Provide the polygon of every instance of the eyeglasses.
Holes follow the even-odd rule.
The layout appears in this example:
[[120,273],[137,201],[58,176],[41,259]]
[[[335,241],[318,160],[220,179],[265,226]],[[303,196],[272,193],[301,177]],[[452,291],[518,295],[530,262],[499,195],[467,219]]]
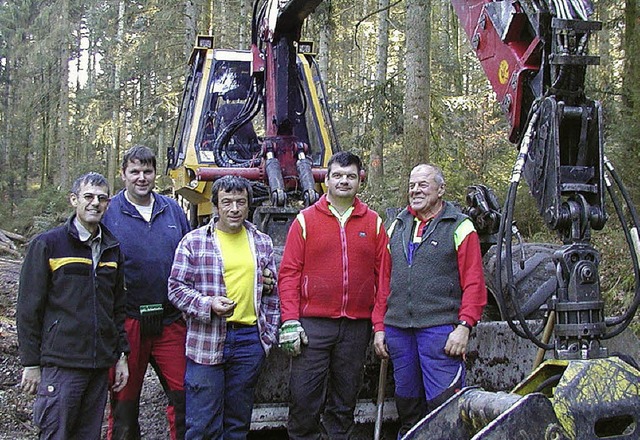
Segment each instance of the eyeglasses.
[[109,196],[104,194],[99,194],[85,193],[80,196],[85,200],[86,203],[91,203],[93,202],[96,197],[97,199],[100,204],[104,204],[110,201],[110,200]]

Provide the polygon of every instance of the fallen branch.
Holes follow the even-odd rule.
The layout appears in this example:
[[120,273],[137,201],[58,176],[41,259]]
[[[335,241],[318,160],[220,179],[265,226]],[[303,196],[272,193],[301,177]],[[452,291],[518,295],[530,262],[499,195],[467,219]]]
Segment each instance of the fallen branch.
[[0,227],[0,234],[2,234],[12,240],[23,244],[28,242],[27,238],[22,235],[2,229]]
[[4,253],[17,257],[22,257],[22,254],[18,251],[13,243],[9,244],[8,243],[0,242],[0,253]]

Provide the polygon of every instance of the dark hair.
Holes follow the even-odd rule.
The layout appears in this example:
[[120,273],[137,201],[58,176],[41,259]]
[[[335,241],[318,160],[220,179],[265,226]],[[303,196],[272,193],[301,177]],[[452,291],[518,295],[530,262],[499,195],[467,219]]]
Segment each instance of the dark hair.
[[109,193],[109,185],[107,179],[101,174],[94,172],[89,172],[79,177],[74,181],[70,192],[77,195],[80,189],[80,187],[87,184],[95,186],[106,187],[107,189],[107,193]]
[[212,192],[212,202],[214,206],[218,207],[218,195],[219,191],[232,192],[241,192],[246,191],[249,204],[252,204],[252,187],[250,182],[246,178],[232,175],[227,175],[216,180],[213,185]]
[[362,171],[363,167],[361,159],[356,155],[350,152],[344,151],[340,151],[342,152],[335,153],[330,159],[327,166],[328,171],[330,170],[332,165],[335,163],[342,167],[347,167],[352,165],[356,165],[358,172],[358,174]]
[[127,167],[129,162],[138,161],[144,165],[152,165],[154,171],[157,170],[156,165],[156,157],[153,151],[149,148],[145,146],[141,145],[135,145],[125,152],[122,162],[122,171],[125,171]]

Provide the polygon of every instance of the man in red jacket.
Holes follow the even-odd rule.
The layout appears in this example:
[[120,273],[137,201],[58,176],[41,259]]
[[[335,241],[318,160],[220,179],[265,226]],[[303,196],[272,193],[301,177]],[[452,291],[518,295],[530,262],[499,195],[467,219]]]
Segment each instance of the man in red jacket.
[[279,336],[280,347],[291,356],[290,395],[288,430],[290,439],[319,439],[323,430],[331,440],[348,439],[354,423],[353,415],[361,382],[366,349],[371,337],[371,316],[376,300],[387,296],[389,287],[390,257],[387,246],[388,238],[379,215],[356,197],[360,183],[361,159],[350,152],[338,152],[330,159],[326,178],[327,194],[322,196],[318,202],[300,213],[289,230],[279,274],[282,325]]

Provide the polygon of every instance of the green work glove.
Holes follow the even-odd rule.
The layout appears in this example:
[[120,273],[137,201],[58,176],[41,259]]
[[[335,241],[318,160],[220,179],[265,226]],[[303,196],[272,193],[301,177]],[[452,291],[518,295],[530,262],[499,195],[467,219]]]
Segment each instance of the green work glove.
[[302,344],[308,344],[308,338],[300,322],[296,320],[286,320],[279,330],[279,346],[284,352],[293,357],[298,356],[301,352]]

